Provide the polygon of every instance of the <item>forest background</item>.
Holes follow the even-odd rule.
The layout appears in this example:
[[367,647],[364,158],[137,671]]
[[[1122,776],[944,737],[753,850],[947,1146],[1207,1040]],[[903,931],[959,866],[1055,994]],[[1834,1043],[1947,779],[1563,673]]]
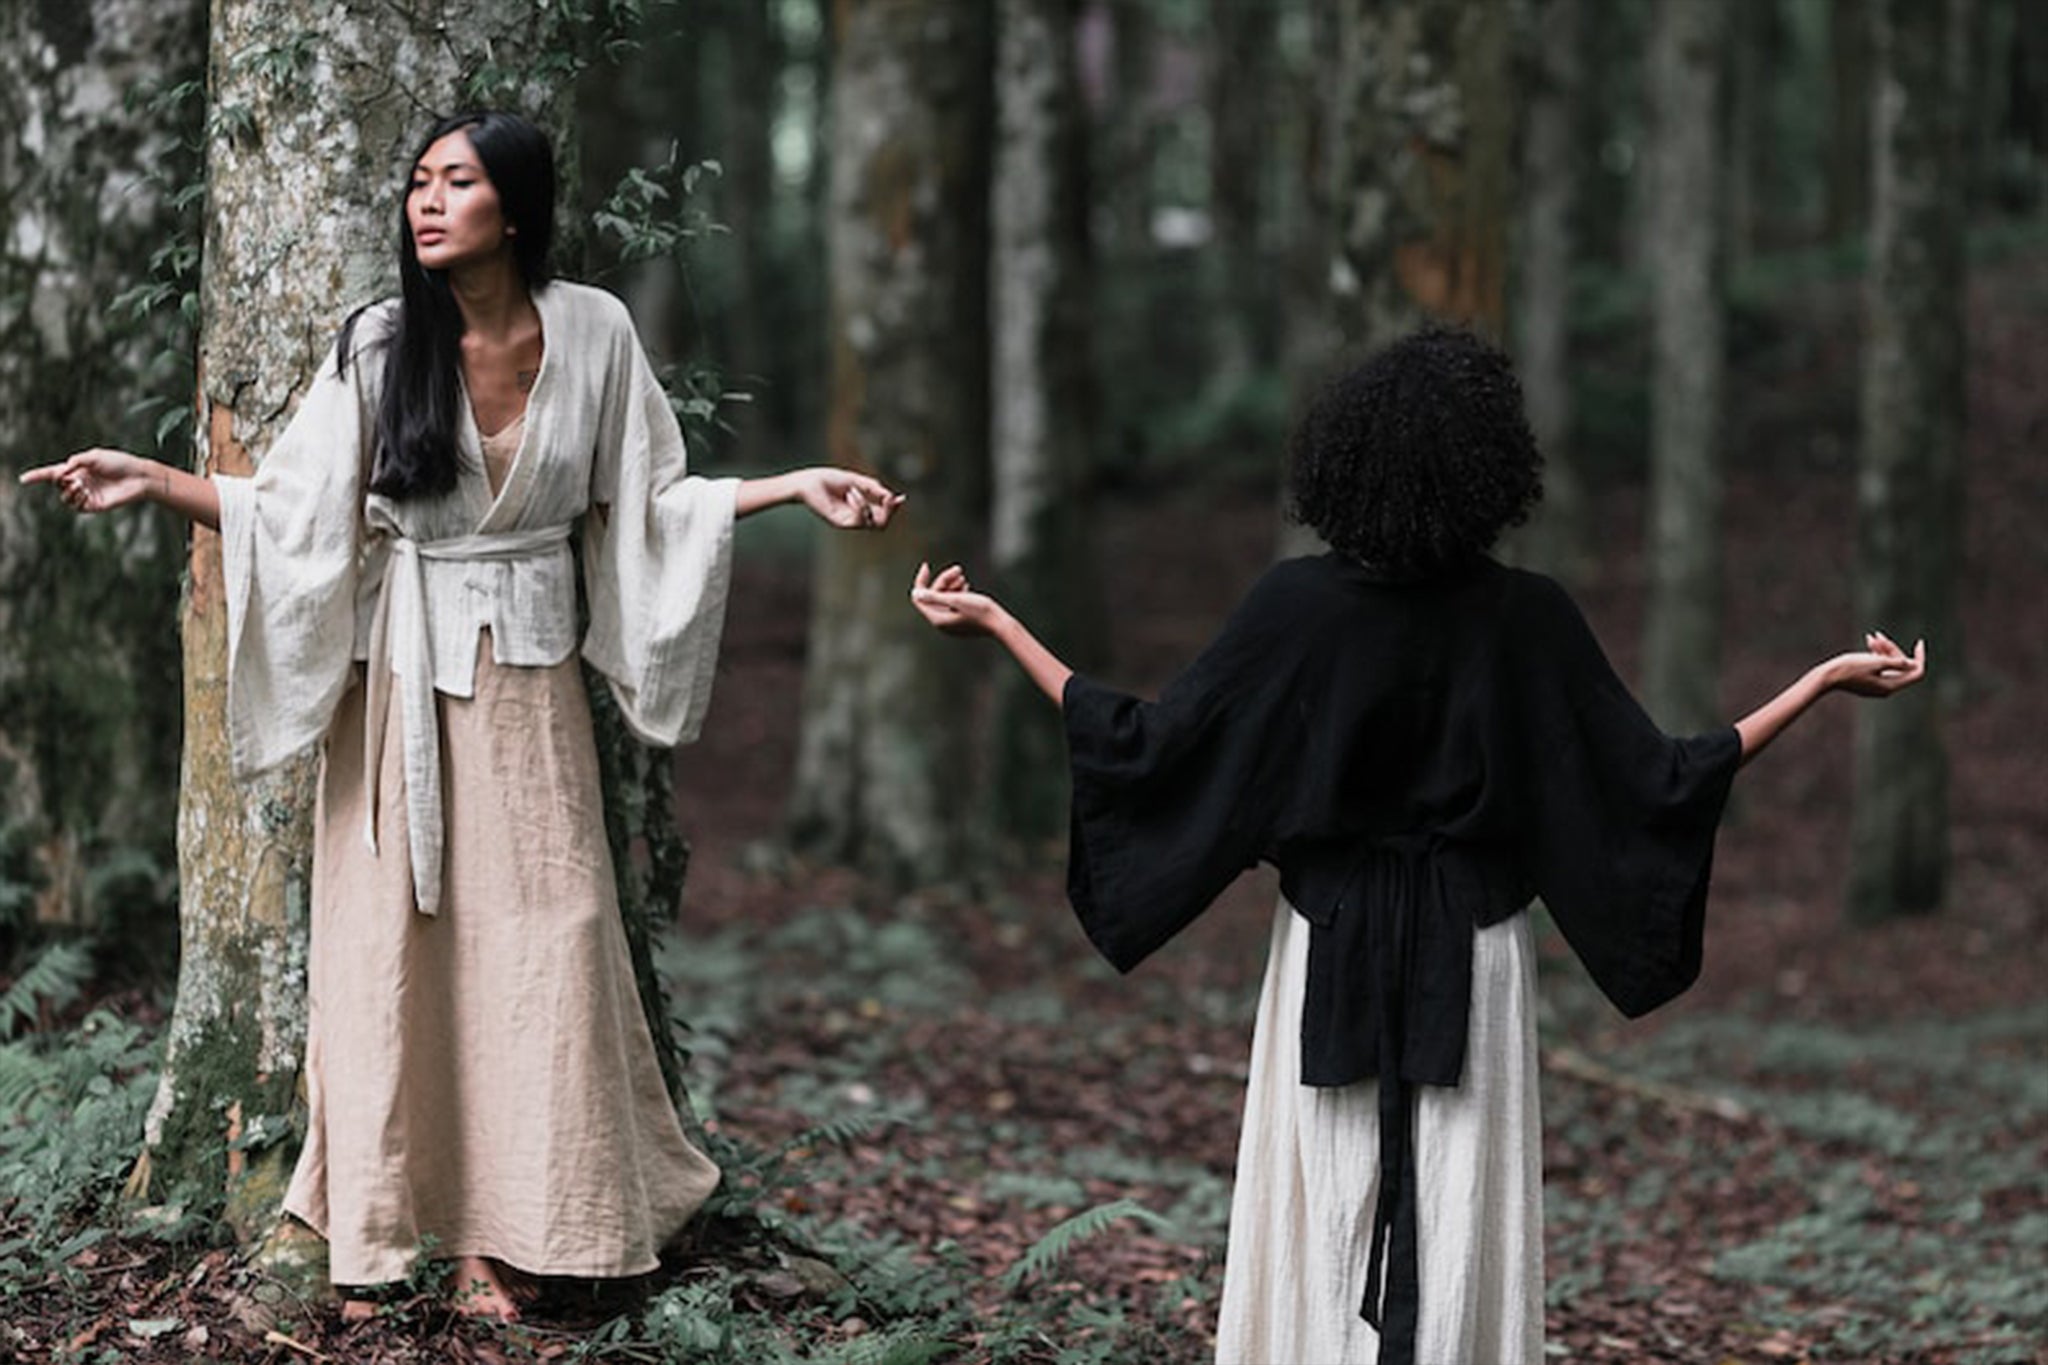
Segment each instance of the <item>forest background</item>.
[[574,210],[565,270],[627,296],[709,472],[765,470],[826,458],[874,467],[913,495],[903,526],[850,548],[773,518],[747,525],[710,732],[673,759],[608,745],[615,834],[646,997],[679,1091],[733,1178],[664,1271],[633,1287],[553,1286],[536,1326],[510,1336],[450,1320],[424,1291],[347,1330],[322,1301],[309,1248],[276,1228],[275,1177],[292,1155],[303,959],[305,771],[238,788],[219,764],[218,615],[209,542],[153,514],[84,523],[0,479],[0,1359],[1205,1360],[1247,1043],[1273,884],[1253,873],[1181,941],[1127,982],[1093,962],[1062,908],[1058,726],[987,654],[925,632],[901,596],[918,559],[965,559],[1082,665],[1140,691],[1170,678],[1273,556],[1306,548],[1281,516],[1279,475],[1289,414],[1336,361],[1433,317],[1476,325],[1514,350],[1549,463],[1546,508],[1507,552],[1573,583],[1615,659],[1672,729],[1724,720],[1869,626],[1929,639],[1938,683],[1882,708],[1826,707],[1746,776],[1721,848],[1703,983],[1650,1021],[1623,1026],[1550,943],[1544,985],[1551,1352],[1564,1360],[2048,1360],[2048,1005],[2043,1004],[2048,737],[2027,709],[2045,679],[2042,392],[2048,377],[2048,32],[2029,0],[1271,0],[569,0],[402,6],[374,0],[4,0],[0,14],[0,462],[12,471],[99,442],[232,471],[259,456],[347,309],[388,289],[390,215],[424,111],[504,102],[556,129]]

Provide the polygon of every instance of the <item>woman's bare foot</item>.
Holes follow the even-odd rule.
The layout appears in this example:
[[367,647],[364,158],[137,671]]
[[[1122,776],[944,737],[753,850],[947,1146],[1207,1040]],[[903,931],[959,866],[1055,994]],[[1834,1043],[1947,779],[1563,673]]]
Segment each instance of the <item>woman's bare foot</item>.
[[343,1323],[353,1324],[371,1320],[377,1315],[378,1306],[374,1301],[359,1298],[345,1297],[342,1302],[340,1312]]
[[489,1258],[477,1256],[464,1256],[456,1259],[451,1274],[451,1303],[455,1312],[462,1316],[511,1322],[519,1319],[521,1312],[500,1276],[498,1265]]

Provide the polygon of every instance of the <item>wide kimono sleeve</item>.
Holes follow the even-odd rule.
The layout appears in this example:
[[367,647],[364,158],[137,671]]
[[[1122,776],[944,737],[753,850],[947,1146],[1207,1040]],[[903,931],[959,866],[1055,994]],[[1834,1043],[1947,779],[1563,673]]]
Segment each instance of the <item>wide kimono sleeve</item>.
[[233,770],[243,778],[274,766],[320,741],[349,682],[354,654],[364,478],[374,420],[370,388],[377,355],[363,355],[384,321],[373,311],[355,329],[357,344],[345,377],[331,357],[322,364],[293,417],[250,477],[217,476],[227,629],[227,708]]
[[1741,754],[1739,736],[1731,725],[1686,738],[1667,735],[1649,718],[1616,675],[1578,609],[1555,583],[1532,577],[1536,592],[1518,624],[1518,656],[1528,664],[1519,722],[1524,772],[1524,856],[1544,905],[1598,986],[1625,1015],[1638,1016],[1673,998],[1692,984],[1701,968],[1704,916],[1715,838]]
[[1072,779],[1068,893],[1082,927],[1099,952],[1120,971],[1129,971],[1193,920],[1242,872],[1260,859],[1291,792],[1284,763],[1301,746],[1301,712],[1288,702],[1305,642],[1291,625],[1297,611],[1281,581],[1289,567],[1282,564],[1260,581],[1203,653],[1152,702],[1144,702],[1076,673],[1065,686],[1063,709]]
[[729,589],[737,480],[713,480],[687,475],[684,441],[676,418],[620,304],[611,331],[598,440],[592,468],[591,501],[605,510],[584,519],[584,563],[590,620],[582,654],[607,680],[629,727],[645,742],[666,747],[696,739],[709,701]]

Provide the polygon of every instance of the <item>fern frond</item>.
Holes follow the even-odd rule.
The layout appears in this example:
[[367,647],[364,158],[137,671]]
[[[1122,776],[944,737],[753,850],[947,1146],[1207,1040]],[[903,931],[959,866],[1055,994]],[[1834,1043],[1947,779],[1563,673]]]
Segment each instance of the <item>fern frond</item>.
[[1014,1291],[1030,1278],[1043,1274],[1061,1262],[1079,1245],[1100,1235],[1121,1218],[1134,1218],[1163,1233],[1170,1233],[1173,1229],[1168,1221],[1136,1201],[1126,1198],[1095,1206],[1057,1224],[1020,1256],[1004,1274],[1001,1282],[1006,1290]]
[[40,1002],[47,1001],[52,1008],[60,1009],[75,1000],[91,977],[93,966],[92,953],[83,943],[59,942],[51,945],[33,961],[0,997],[0,1039],[11,1038],[20,1027],[34,1025],[40,1017]]
[[56,1067],[23,1045],[0,1046],[0,1130],[26,1112],[30,1099],[54,1081]]
[[960,1348],[957,1342],[931,1336],[913,1323],[901,1331],[869,1335],[849,1343],[840,1359],[844,1365],[929,1365],[933,1362],[957,1357]]
[[883,1113],[871,1113],[840,1117],[822,1122],[802,1131],[781,1144],[779,1155],[785,1156],[800,1149],[820,1147],[847,1147],[860,1140],[901,1124],[901,1117]]

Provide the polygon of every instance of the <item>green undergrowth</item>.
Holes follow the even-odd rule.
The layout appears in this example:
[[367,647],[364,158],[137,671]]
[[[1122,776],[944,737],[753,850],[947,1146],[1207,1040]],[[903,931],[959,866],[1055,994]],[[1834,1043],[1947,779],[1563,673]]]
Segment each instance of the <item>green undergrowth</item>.
[[[1678,1011],[1654,1029],[1605,1030],[1583,979],[1555,972],[1545,977],[1546,1041],[1601,1032],[1597,1061],[1625,1080],[1613,1086],[1552,1080],[1544,1096],[1552,1176],[1545,1198],[1552,1254],[1549,1290],[1552,1305],[1568,1305],[1583,1293],[1612,1301],[1632,1288],[1599,1268],[1614,1247],[1686,1238],[1716,1280],[1743,1289],[1759,1335],[1788,1331],[1812,1344],[1815,1361],[1943,1360],[1958,1365],[2031,1365],[2048,1330],[2048,1090],[2048,1007],[1849,1024],[1770,1016],[1768,1005],[1711,1012]],[[1693,1102],[1741,1111],[1734,1119],[1689,1109]],[[1662,1290],[1647,1277],[1632,1290],[1651,1299]]]

